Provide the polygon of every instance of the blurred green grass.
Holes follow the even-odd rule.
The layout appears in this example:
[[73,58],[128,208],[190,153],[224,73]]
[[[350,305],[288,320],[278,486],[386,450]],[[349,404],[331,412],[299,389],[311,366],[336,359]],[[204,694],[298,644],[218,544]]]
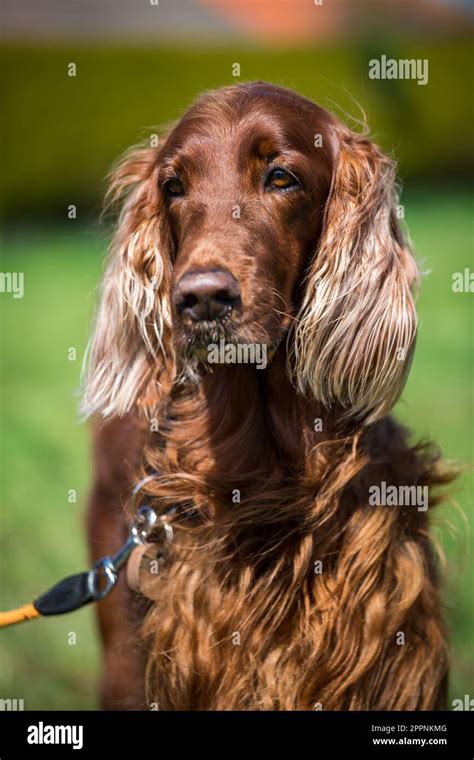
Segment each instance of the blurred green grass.
[[[4,240],[1,270],[25,273],[25,296],[17,301],[7,294],[1,295],[1,411],[3,435],[1,441],[3,469],[1,474],[2,524],[0,610],[16,606],[44,590],[62,576],[86,567],[83,515],[90,473],[87,426],[77,424],[75,394],[106,242],[94,232],[76,228],[72,221],[69,227],[38,231],[18,229]],[[417,437],[431,437],[440,444],[446,457],[466,462],[472,460],[472,331],[468,293],[454,294],[451,288],[451,274],[470,266],[472,207],[467,193],[461,190],[448,192],[419,192],[404,196],[406,220],[419,258],[430,272],[425,278],[419,303],[421,326],[415,359],[406,391],[398,407],[398,416],[412,428]],[[26,709],[93,709],[97,706],[98,646],[92,609],[88,608],[70,615],[38,621],[0,632],[0,697],[24,698]],[[452,698],[472,692],[474,669],[472,650],[473,610],[472,590],[473,574],[465,525],[456,510],[448,505],[439,509],[437,529],[447,553],[449,576],[444,594],[454,658],[451,686]],[[472,478],[465,474],[454,487],[455,497],[468,518],[472,518]],[[77,490],[77,503],[68,503],[68,490]],[[77,361],[68,361],[69,348],[77,349]],[[76,633],[76,645],[68,643],[70,632]],[[448,523],[457,531],[453,536]]]

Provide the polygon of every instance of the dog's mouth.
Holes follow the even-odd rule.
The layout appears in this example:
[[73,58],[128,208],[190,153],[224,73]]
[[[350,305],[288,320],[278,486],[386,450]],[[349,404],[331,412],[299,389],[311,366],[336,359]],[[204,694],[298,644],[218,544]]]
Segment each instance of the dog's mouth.
[[202,320],[198,322],[186,324],[182,326],[179,337],[181,343],[185,343],[188,350],[192,352],[205,350],[209,344],[221,340],[232,342],[238,340],[239,330],[230,318],[225,318],[220,320],[210,321]]
[[265,369],[271,357],[280,343],[284,332],[280,329],[277,335],[271,336],[257,323],[246,323],[236,324],[231,318],[216,321],[208,322],[204,320],[191,325],[181,326],[175,337],[175,344],[178,355],[184,363],[196,363],[212,368],[219,365],[238,364],[253,366],[259,369]]

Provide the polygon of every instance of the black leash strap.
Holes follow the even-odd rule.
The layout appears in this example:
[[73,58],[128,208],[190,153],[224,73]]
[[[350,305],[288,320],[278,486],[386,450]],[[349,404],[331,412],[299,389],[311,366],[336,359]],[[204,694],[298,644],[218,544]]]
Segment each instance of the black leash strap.
[[36,599],[33,604],[41,616],[45,616],[56,615],[66,613],[78,609],[95,600],[89,582],[90,572],[82,572],[63,579],[46,592]]

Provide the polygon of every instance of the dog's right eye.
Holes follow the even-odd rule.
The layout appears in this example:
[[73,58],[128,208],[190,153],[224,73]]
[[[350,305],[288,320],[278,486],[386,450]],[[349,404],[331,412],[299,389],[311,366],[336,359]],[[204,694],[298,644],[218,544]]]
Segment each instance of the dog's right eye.
[[185,189],[184,185],[181,180],[177,177],[176,177],[169,180],[165,183],[164,187],[166,194],[170,197],[179,197],[185,194]]
[[301,189],[301,185],[298,179],[290,172],[280,167],[277,167],[270,171],[265,180],[265,187],[267,190],[286,191],[290,190]]

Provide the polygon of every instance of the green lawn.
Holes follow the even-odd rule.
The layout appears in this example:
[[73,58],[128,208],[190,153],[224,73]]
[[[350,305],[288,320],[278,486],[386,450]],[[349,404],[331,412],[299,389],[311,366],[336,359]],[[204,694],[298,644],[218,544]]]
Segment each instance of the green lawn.
[[[83,514],[90,474],[87,426],[77,423],[75,393],[105,245],[101,237],[72,226],[38,233],[19,229],[5,241],[1,271],[25,272],[25,298],[14,300],[10,294],[0,294],[2,314],[1,351],[2,480],[1,579],[0,609],[7,609],[29,600],[64,575],[86,568]],[[473,265],[470,259],[472,242],[471,211],[468,197],[461,192],[414,194],[403,198],[407,222],[420,260],[427,271],[419,304],[421,323],[417,352],[406,391],[397,412],[419,436],[437,439],[446,457],[468,462],[472,459],[472,329],[469,322],[469,293],[452,293],[451,274]],[[24,698],[26,709],[95,709],[99,653],[91,608],[62,617],[45,619],[3,631],[0,635],[0,697]],[[452,632],[453,660],[452,697],[472,693],[474,669],[472,654],[473,606],[472,591],[473,575],[465,524],[455,508],[448,505],[439,510],[439,533],[448,557],[448,577],[444,599]],[[472,511],[472,480],[465,474],[456,484],[455,497],[470,522]],[[68,360],[69,349],[76,348],[77,361]],[[78,495],[72,504],[67,496],[72,488]],[[76,633],[76,643],[71,645],[71,632]]]

